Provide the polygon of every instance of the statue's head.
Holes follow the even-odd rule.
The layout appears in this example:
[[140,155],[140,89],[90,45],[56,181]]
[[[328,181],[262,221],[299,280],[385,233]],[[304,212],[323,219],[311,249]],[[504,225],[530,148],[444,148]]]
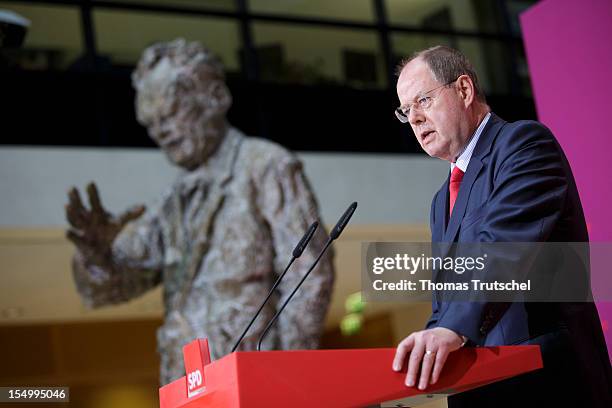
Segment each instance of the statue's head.
[[136,69],[132,75],[132,82],[136,92],[136,112],[139,123],[146,127],[150,136],[164,151],[170,160],[181,167],[192,169],[204,163],[217,147],[224,134],[226,125],[225,116],[232,103],[231,95],[225,83],[223,66],[211,52],[198,43],[179,39],[171,42],[155,44],[145,49]]

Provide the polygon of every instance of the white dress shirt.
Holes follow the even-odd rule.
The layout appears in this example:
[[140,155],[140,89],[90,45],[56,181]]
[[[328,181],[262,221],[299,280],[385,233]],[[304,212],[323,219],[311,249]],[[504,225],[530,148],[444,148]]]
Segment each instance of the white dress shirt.
[[465,173],[472,155],[475,147],[483,130],[487,123],[491,115],[490,111],[480,123],[475,132],[471,138],[467,146],[463,150],[455,162],[456,163],[451,163],[451,173],[455,166],[456,166]]

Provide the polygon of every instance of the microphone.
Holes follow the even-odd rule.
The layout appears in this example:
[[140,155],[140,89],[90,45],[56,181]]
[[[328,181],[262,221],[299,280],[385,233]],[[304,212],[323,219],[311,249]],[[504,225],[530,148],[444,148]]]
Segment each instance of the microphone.
[[293,258],[292,261],[300,257],[307,245],[310,241],[314,234],[319,224],[316,220],[309,228],[305,234],[294,249],[292,253]]
[[353,202],[345,212],[330,233],[330,242],[338,238],[348,223],[350,219],[355,211],[357,207],[357,202]]
[[319,223],[315,220],[311,225],[292,252],[292,257],[288,264],[281,275],[277,279],[273,285],[265,299],[262,303],[252,319],[249,323],[230,352],[234,352],[238,347],[254,322],[261,312],[263,308],[270,298],[272,294],[279,284],[294,261],[295,259],[299,258],[310,241],[318,227]]
[[345,212],[330,233],[330,235],[326,243],[314,262],[291,293],[284,302],[280,308],[267,325],[259,339],[257,347],[257,351],[261,351],[261,344],[270,329],[289,302],[318,263],[333,241],[337,239],[343,231],[355,211],[357,207],[357,202],[353,202]]

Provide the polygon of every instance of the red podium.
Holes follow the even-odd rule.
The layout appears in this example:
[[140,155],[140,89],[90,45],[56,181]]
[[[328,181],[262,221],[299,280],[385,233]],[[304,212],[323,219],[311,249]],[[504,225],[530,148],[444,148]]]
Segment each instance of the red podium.
[[539,346],[510,346],[462,349],[450,354],[438,383],[422,391],[404,386],[406,367],[400,373],[392,371],[391,364],[396,349],[302,350],[288,351],[235,352],[211,363],[207,340],[198,339],[183,348],[187,375],[159,389],[160,408],[191,407],[213,408],[276,407],[308,408],[319,407],[364,407],[401,399],[403,405],[389,406],[412,406],[522,374],[543,367]]

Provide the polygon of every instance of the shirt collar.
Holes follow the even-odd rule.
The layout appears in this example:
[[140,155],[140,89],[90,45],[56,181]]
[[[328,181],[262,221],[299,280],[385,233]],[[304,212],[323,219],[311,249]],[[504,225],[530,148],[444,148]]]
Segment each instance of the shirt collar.
[[474,133],[469,142],[457,159],[455,163],[451,163],[451,172],[456,165],[461,171],[466,172],[467,168],[475,147],[483,130],[487,123],[491,115],[490,111],[483,119]]

